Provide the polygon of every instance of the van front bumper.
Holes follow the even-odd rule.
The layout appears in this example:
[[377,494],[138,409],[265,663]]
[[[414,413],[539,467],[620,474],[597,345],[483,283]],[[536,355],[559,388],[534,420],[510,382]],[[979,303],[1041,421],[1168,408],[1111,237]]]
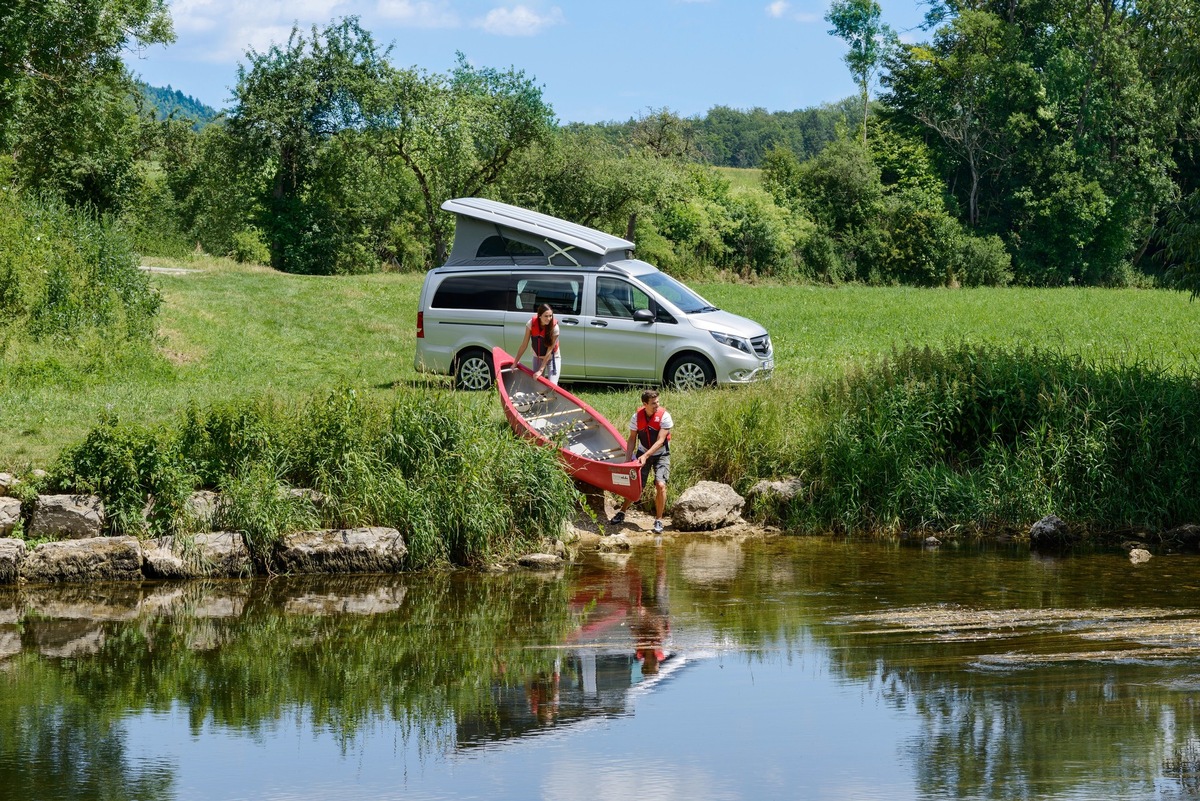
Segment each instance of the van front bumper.
[[728,383],[737,384],[745,384],[772,378],[774,367],[774,357],[769,357],[758,362],[757,366],[752,367],[748,366],[736,368],[727,374]]

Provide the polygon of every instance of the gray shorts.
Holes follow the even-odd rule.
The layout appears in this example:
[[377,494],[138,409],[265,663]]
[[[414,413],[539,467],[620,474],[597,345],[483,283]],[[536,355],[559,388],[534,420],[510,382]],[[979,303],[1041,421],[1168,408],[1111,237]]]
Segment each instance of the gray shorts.
[[643,486],[646,486],[648,477],[652,468],[654,473],[655,483],[667,484],[670,472],[670,453],[653,456],[641,467],[641,477]]

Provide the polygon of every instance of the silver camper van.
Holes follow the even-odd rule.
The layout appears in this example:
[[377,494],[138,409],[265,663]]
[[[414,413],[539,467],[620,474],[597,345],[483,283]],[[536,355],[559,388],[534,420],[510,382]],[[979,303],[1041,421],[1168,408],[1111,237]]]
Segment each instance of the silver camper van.
[[717,308],[651,264],[632,258],[633,242],[546,215],[487,199],[461,198],[446,201],[441,208],[457,216],[454,244],[446,264],[426,273],[418,305],[415,368],[420,372],[453,375],[459,389],[482,390],[495,382],[490,350],[497,345],[514,354],[537,305],[550,303],[559,322],[562,359],[561,380],[665,385],[686,390],[712,384],[743,384],[771,376],[775,363],[770,337],[761,324]]

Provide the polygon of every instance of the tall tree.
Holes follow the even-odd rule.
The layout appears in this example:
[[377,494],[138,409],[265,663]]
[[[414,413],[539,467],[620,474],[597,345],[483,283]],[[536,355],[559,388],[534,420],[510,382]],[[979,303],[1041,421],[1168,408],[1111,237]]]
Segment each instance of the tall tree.
[[414,69],[395,72],[374,118],[391,154],[401,160],[414,176],[423,201],[425,222],[434,247],[434,258],[443,262],[448,252],[452,223],[439,207],[447,198],[480,195],[497,182],[513,155],[545,140],[554,127],[553,111],[543,98],[541,88],[522,71],[475,68],[459,53],[456,67],[447,75],[425,73]]
[[273,45],[266,53],[248,52],[248,64],[239,67],[235,106],[230,117],[230,131],[243,161],[243,173],[251,180],[267,179],[258,186],[273,267],[290,272],[323,273],[368,269],[367,263],[348,264],[346,257],[363,235],[364,219],[333,214],[342,203],[328,195],[329,187],[353,188],[363,175],[342,174],[340,182],[330,182],[323,171],[361,166],[361,161],[345,162],[337,138],[355,137],[367,127],[367,108],[392,75],[385,56],[355,17],[348,17],[319,30],[314,26],[308,38],[294,28],[285,45]]
[[108,209],[119,205],[130,178],[136,147],[138,119],[130,99],[133,84],[120,57],[126,47],[170,42],[174,39],[166,0],[6,0],[0,4],[0,148],[14,156],[20,179],[29,185],[57,192],[73,202]]
[[863,143],[867,143],[867,121],[869,110],[869,93],[871,82],[882,64],[887,51],[895,39],[895,34],[889,26],[882,22],[882,12],[877,0],[834,0],[825,18],[832,26],[829,32],[844,40],[850,48],[844,59],[859,87],[863,111]]

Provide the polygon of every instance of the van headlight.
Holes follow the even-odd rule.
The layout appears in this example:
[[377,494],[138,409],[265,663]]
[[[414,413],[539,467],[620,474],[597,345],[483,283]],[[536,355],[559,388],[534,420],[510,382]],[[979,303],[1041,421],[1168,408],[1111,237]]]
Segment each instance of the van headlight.
[[747,340],[737,337],[714,331],[709,331],[713,338],[719,343],[738,350],[752,356],[754,355],[753,349]]

